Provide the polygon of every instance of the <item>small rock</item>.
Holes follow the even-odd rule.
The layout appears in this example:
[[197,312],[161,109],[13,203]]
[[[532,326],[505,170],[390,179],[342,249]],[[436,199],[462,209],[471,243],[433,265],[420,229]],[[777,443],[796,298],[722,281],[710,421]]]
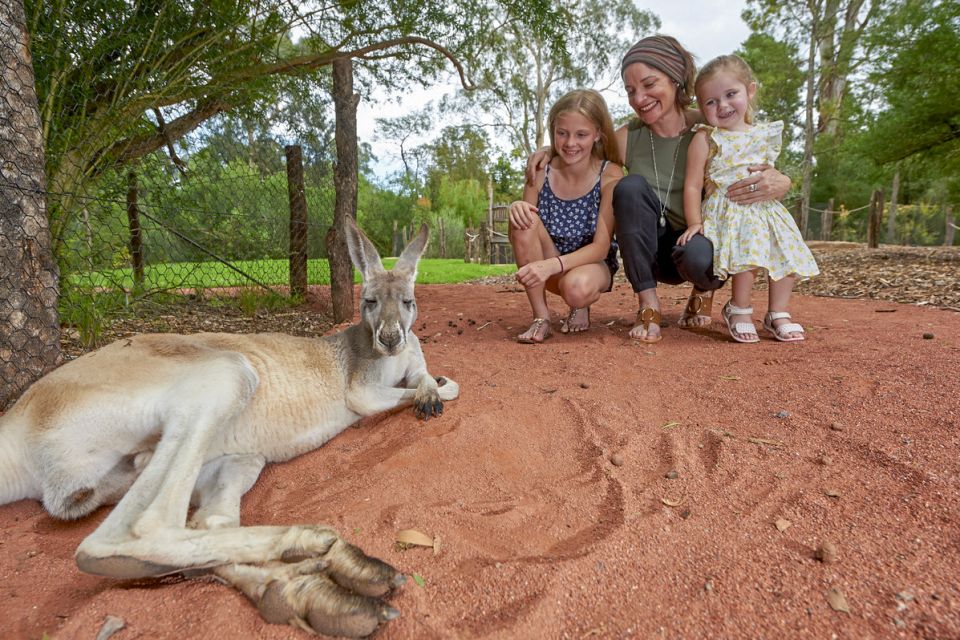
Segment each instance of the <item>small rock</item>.
[[819,459],[819,463],[824,466],[828,466],[832,464],[833,461],[831,456],[827,455],[822,455]]
[[774,417],[782,419],[790,416],[789,412],[785,410],[782,410],[773,415],[775,416]]
[[97,635],[95,640],[105,640],[125,627],[125,620],[121,618],[111,615],[107,615],[102,626]]
[[582,382],[579,385],[580,388],[585,389],[589,389],[590,384]]
[[688,508],[684,508],[680,513],[680,517],[683,519],[687,519],[689,518],[691,514],[691,510]]
[[842,431],[844,430],[844,426],[842,423],[838,422],[832,422],[830,426],[830,429],[834,431]]
[[463,330],[462,328],[458,328],[457,333],[458,335],[462,335],[463,334]]
[[901,619],[897,618],[893,618],[893,623],[894,621],[895,626],[902,629],[906,626],[906,623]]
[[775,521],[775,526],[781,533],[785,531],[792,526],[792,522],[784,518],[780,518]]
[[674,479],[678,478],[678,472],[674,470],[670,470],[672,471],[667,472],[664,477],[668,479]]
[[831,564],[837,561],[838,553],[837,546],[833,543],[828,541],[821,544],[817,549],[815,553],[815,558],[825,564]]
[[921,336],[926,340],[931,340],[935,337],[933,333],[931,332],[926,332]]
[[610,456],[610,462],[615,466],[621,466],[624,464],[624,460],[620,454],[615,453]]
[[911,592],[905,591],[900,592],[895,595],[897,599],[905,602],[909,602],[914,600],[915,596]]
[[836,488],[828,488],[824,490],[824,494],[828,497],[835,498],[839,498],[841,494]]
[[704,586],[704,590],[707,592],[712,592],[713,590],[713,585],[712,580],[707,580]]
[[30,550],[26,552],[26,557],[31,558],[36,557],[39,553],[38,551],[34,550]]

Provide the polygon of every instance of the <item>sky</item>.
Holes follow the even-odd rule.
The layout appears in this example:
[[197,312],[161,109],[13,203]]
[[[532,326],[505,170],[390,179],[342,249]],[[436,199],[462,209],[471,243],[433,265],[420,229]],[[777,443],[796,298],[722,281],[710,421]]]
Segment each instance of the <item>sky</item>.
[[[746,0],[729,0],[721,3],[714,0],[634,0],[637,6],[658,15],[661,21],[660,32],[676,37],[695,57],[698,67],[717,55],[734,52],[749,35],[749,29],[740,16]],[[377,159],[372,168],[377,178],[383,181],[401,168],[395,143],[376,138],[376,117],[383,117],[385,111],[394,117],[416,110],[454,90],[457,85],[446,83],[426,89],[417,88],[404,94],[395,94],[377,102],[362,101],[358,108],[358,135],[360,142],[370,144]],[[625,94],[607,95],[608,100],[626,102]]]

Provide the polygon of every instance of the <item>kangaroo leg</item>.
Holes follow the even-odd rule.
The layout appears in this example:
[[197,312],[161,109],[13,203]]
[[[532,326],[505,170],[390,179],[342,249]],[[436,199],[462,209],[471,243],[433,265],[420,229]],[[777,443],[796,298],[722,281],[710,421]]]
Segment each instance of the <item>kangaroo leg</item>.
[[193,528],[211,529],[225,527],[240,527],[240,499],[255,483],[265,464],[265,457],[256,453],[244,455],[225,455],[210,461],[202,467],[190,501],[198,507],[187,525]]
[[[367,416],[405,406],[413,405],[418,408],[417,413],[418,417],[429,417],[429,415],[439,415],[442,410],[442,401],[455,399],[459,394],[459,385],[446,377],[435,379],[427,374],[419,376],[417,388],[400,388],[360,382],[349,388],[347,396],[347,405],[353,411],[363,416]],[[427,414],[426,409],[429,405],[431,413]],[[439,403],[439,412],[435,407]],[[425,407],[422,412],[419,407]]]

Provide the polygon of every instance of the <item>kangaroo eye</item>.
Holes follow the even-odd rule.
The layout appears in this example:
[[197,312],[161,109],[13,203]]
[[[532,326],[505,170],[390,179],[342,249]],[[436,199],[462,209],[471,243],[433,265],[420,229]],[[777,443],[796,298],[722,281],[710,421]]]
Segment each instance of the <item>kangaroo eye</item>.
[[404,301],[403,299],[403,303],[408,306],[411,306],[415,304],[415,301],[412,299],[408,299],[410,300],[405,299]]
[[368,305],[373,305],[377,304],[377,300],[376,299],[368,298],[364,298],[363,302]]

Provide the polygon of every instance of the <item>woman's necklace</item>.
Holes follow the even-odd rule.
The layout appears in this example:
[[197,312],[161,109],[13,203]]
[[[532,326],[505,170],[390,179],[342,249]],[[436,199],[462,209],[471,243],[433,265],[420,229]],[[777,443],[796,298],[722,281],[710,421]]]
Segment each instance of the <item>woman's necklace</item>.
[[666,187],[666,192],[661,190],[659,176],[656,159],[656,152],[654,144],[654,137],[652,131],[648,128],[648,132],[650,141],[657,192],[661,204],[660,208],[659,225],[663,228],[666,224],[665,211],[667,207],[665,193],[669,195],[669,191],[672,187],[673,180],[683,133],[681,130],[680,138],[676,145],[670,177]]

